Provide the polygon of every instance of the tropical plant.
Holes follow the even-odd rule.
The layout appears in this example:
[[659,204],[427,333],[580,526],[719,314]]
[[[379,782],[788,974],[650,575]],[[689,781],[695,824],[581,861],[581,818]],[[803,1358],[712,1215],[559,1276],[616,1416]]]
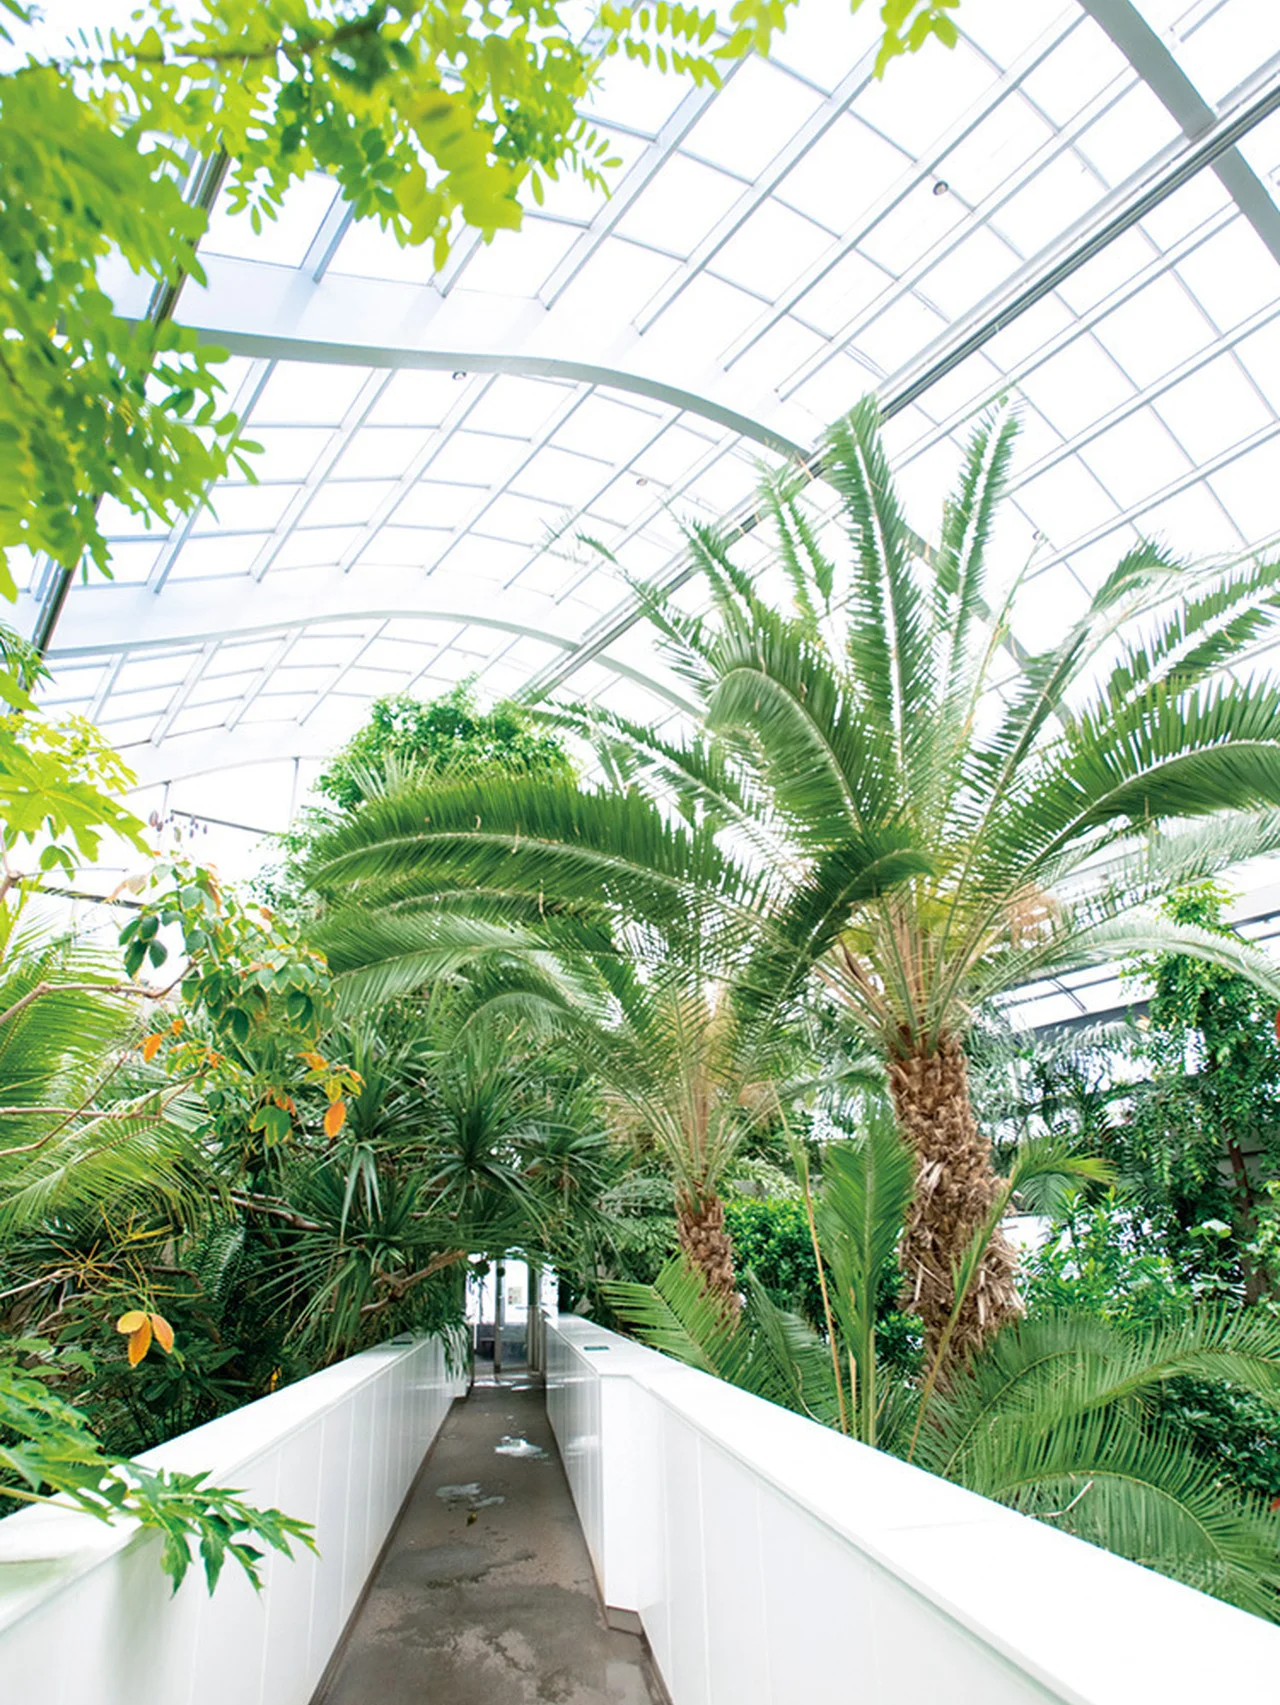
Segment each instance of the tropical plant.
[[143,1026],[138,1001],[105,956],[12,905],[0,907],[0,1237],[10,1238],[67,1212],[98,1208],[108,1202],[125,1211],[163,1199],[174,1205],[191,1199],[192,1181],[188,1168],[198,1111],[183,1083],[173,1084],[136,1057]]
[[794,1015],[739,1000],[731,986],[699,973],[696,952],[681,953],[668,937],[668,957],[646,975],[615,967],[608,980],[616,1002],[608,1023],[593,1026],[586,1045],[616,1132],[638,1149],[657,1152],[674,1180],[678,1244],[728,1309],[736,1307],[737,1288],[732,1239],[726,1226],[722,1189],[736,1159],[753,1137],[776,1122],[794,1087],[786,1082],[799,1054]]
[[[1001,1190],[970,1100],[966,1043],[976,1015],[997,993],[1029,979],[1134,952],[1185,952],[1280,990],[1274,967],[1246,944],[1151,913],[1152,900],[1241,856],[1280,846],[1280,688],[1266,679],[1233,680],[1225,667],[1272,626],[1280,599],[1280,564],[1190,570],[1156,546],[1136,546],[1106,579],[1061,640],[1037,654],[1014,647],[1020,675],[1003,698],[992,690],[1018,614],[1021,577],[991,610],[985,556],[1007,479],[1017,427],[1008,410],[984,419],[972,435],[937,544],[929,548],[905,523],[871,404],[865,401],[829,434],[824,465],[850,546],[844,567],[826,554],[796,493],[775,484],[766,494],[795,607],[780,613],[733,563],[728,535],[696,530],[690,548],[713,597],[709,614],[691,617],[656,593],[647,606],[667,655],[699,706],[697,727],[671,737],[596,709],[558,719],[595,737],[613,790],[513,782],[390,799],[327,844],[323,882],[358,882],[407,908],[416,892],[436,905],[519,919],[607,914],[614,923],[696,915],[706,962],[771,1004],[812,976],[885,1062],[899,1123],[916,1153],[916,1186],[902,1252],[907,1296],[936,1344],[951,1314],[955,1267]],[[1017,1314],[1013,1250],[996,1231],[952,1340],[957,1353]]]
[[228,1559],[238,1563],[255,1589],[261,1588],[262,1544],[291,1557],[295,1542],[315,1551],[311,1526],[274,1509],[249,1506],[234,1491],[209,1485],[205,1474],[152,1469],[105,1453],[83,1414],[48,1388],[54,1359],[51,1345],[39,1340],[12,1340],[0,1354],[0,1500],[67,1505],[105,1522],[129,1519],[162,1537],[161,1565],[177,1590],[190,1566],[195,1544],[211,1594]]
[[[91,724],[79,716],[56,721],[41,714],[32,696],[49,672],[31,646],[0,622],[0,903],[7,902],[24,881],[54,870],[73,871],[78,861],[96,859],[104,831],[114,834],[145,852],[142,823],[116,797],[133,781],[132,774]],[[20,868],[30,861],[35,869]]]
[[299,914],[311,908],[315,897],[307,889],[306,871],[319,841],[341,823],[344,814],[358,811],[370,797],[381,796],[413,780],[476,774],[546,774],[569,778],[575,771],[558,735],[534,724],[528,712],[510,703],[481,711],[468,684],[463,682],[445,696],[425,702],[403,693],[375,701],[363,726],[327,763],[314,788],[316,799],[303,807],[294,823],[274,841],[280,859],[255,877],[254,886],[274,912]]
[[[1264,1416],[1280,1414],[1280,1324],[1268,1314],[1213,1307],[1120,1325],[1077,1311],[1047,1312],[1006,1326],[939,1380],[946,1345],[939,1342],[923,1378],[906,1380],[878,1364],[869,1279],[906,1219],[912,1159],[887,1120],[871,1123],[860,1142],[828,1153],[816,1218],[831,1300],[827,1343],[796,1317],[781,1315],[750,1274],[742,1317],[725,1317],[692,1269],[674,1262],[653,1286],[606,1286],[613,1310],[655,1348],[900,1456],[930,1471],[1273,1620],[1280,1620],[1280,1578],[1272,1515],[1262,1498],[1241,1489],[1201,1447],[1201,1439],[1174,1410],[1188,1389],[1247,1396]],[[1096,1169],[1041,1144],[1021,1153],[1005,1192],[1049,1184],[1057,1191]],[[957,1276],[953,1320],[973,1280],[987,1223]]]
[[374,788],[384,787],[388,764],[398,764],[403,770],[440,776],[490,768],[515,774],[546,773],[569,776],[574,770],[561,741],[552,732],[534,724],[527,711],[512,703],[481,711],[468,684],[463,683],[442,697],[424,702],[404,693],[374,701],[365,724],[326,765],[316,784],[316,792],[344,812],[356,809]]
[[[1132,967],[1151,991],[1140,1047],[1151,1079],[1133,1090],[1131,1117],[1113,1134],[1118,1156],[1146,1201],[1165,1205],[1178,1234],[1179,1254],[1194,1265],[1213,1255],[1216,1268],[1233,1267],[1247,1303],[1274,1293],[1280,1274],[1258,1259],[1255,1246],[1267,1202],[1265,1185],[1280,1172],[1280,1056],[1274,999],[1238,972],[1174,952],[1164,952]],[[1202,883],[1169,896],[1163,910],[1175,920],[1238,940],[1222,915],[1230,894],[1214,883]],[[1202,1227],[1223,1220],[1230,1229],[1226,1238],[1204,1238]]]

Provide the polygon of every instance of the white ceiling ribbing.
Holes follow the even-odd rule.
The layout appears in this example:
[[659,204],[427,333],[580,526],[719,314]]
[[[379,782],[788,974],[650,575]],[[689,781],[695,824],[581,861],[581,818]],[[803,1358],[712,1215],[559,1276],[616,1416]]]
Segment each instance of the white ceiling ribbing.
[[[1234,553],[1280,535],[1280,479],[1250,471],[1280,468],[1280,213],[1274,194],[1280,136],[1280,11],[1257,0],[1229,0],[1218,10],[1159,0],[963,0],[960,46],[896,64],[882,85],[866,78],[871,24],[850,19],[843,0],[804,0],[772,63],[738,68],[718,93],[610,68],[590,113],[628,160],[611,202],[562,185],[521,235],[461,244],[444,275],[350,222],[340,204],[313,185],[263,244],[221,218],[207,246],[208,289],[184,291],[177,316],[233,350],[228,387],[265,452],[260,486],[222,481],[208,511],[148,538],[131,517],[107,515],[117,579],[73,587],[50,648],[55,699],[123,732],[126,757],[152,782],[319,754],[358,722],[375,692],[404,687],[426,695],[475,674],[480,692],[595,686],[613,704],[635,703],[650,672],[626,580],[683,576],[678,521],[729,513],[751,525],[750,463],[810,462],[824,424],[873,385],[891,412],[898,461],[922,479],[977,410],[1004,391],[1019,399],[1028,423],[1011,506],[1012,539],[1039,533],[1037,571],[1088,585],[1098,552],[1193,501],[1203,547]],[[1196,427],[1204,413],[1237,421],[1210,442]],[[1072,482],[1086,482],[1095,513],[1070,508]],[[1109,471],[1104,452],[1127,433],[1124,467]],[[1168,317],[1163,347],[1150,347],[1153,315]],[[1243,32],[1256,44],[1252,66],[1231,45]],[[113,278],[123,312],[146,306]]]

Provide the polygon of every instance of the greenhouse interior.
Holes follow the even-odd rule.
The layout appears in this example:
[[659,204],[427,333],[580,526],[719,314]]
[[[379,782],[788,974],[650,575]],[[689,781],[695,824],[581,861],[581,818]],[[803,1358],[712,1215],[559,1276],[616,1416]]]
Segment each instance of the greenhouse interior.
[[1280,1667],[1280,4],[1275,0],[728,0],[0,0],[0,1697],[9,1705],[1170,1705],[1275,1698]]

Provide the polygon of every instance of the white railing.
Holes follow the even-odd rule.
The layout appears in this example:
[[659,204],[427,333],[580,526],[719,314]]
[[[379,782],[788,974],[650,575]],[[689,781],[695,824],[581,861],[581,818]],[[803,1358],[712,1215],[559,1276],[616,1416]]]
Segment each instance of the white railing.
[[615,1622],[642,1626],[674,1705],[1017,1705],[1050,1700],[1082,1705],[1185,1705],[1280,1698],[1280,1629],[570,1316],[545,1331],[548,1407],[606,1606]]
[[416,1473],[464,1379],[450,1372],[441,1340],[405,1340],[374,1348],[171,1441],[140,1460],[179,1471],[208,1470],[214,1483],[242,1488],[249,1500],[315,1523],[320,1556],[303,1552],[293,1561],[270,1553],[263,1592],[256,1596],[236,1564],[228,1563],[212,1598],[197,1564],[175,1596],[158,1565],[158,1539],[56,1508],[35,1507],[0,1520],[0,1699],[7,1705],[307,1705],[340,1637]]

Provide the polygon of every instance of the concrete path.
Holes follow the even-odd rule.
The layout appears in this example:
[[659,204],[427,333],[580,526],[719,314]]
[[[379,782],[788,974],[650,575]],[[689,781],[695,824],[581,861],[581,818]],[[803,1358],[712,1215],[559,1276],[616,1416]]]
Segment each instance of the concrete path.
[[524,1374],[512,1374],[503,1385],[478,1385],[446,1420],[344,1648],[313,1705],[655,1705],[661,1697],[650,1681],[647,1655],[640,1638],[606,1628],[586,1548],[545,1413],[541,1387]]

